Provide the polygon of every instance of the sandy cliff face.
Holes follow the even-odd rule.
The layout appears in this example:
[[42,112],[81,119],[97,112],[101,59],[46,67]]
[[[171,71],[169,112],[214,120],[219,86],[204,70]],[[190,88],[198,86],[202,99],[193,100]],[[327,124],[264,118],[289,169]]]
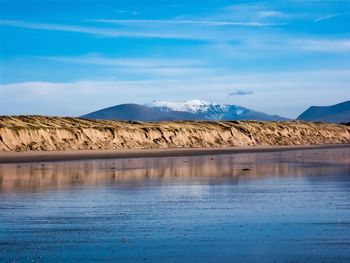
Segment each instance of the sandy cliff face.
[[17,117],[0,117],[0,151],[73,150],[102,149],[106,150],[136,148],[167,148],[190,147],[219,147],[271,145],[329,144],[350,143],[350,126],[323,123],[311,123],[295,121],[291,122],[265,122],[247,121],[231,122],[227,121],[213,122],[195,122],[191,121],[150,123],[103,121],[69,118],[34,116],[21,116]]

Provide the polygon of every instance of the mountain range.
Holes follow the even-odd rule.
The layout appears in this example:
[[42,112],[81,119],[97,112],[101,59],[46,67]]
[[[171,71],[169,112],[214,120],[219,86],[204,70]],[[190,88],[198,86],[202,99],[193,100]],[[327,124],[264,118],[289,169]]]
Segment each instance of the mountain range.
[[221,104],[198,100],[188,100],[190,101],[180,102],[154,101],[145,105],[133,104],[123,104],[103,109],[82,116],[80,117],[95,119],[118,120],[152,121],[188,120],[251,120],[274,121],[281,121],[289,119],[276,115],[270,115],[236,105]]
[[330,122],[339,123],[346,122],[350,122],[350,101],[346,101],[341,103],[329,106],[312,106],[302,113],[298,118],[299,120],[308,121],[315,121]]
[[[82,118],[116,120],[153,121],[190,120],[248,120],[271,121],[283,121],[289,119],[276,115],[271,115],[236,105],[214,103],[200,100],[191,100],[183,102],[155,101],[143,105],[135,104],[123,104],[103,109],[81,116]],[[312,106],[300,115],[297,119],[305,121],[319,121],[339,123],[344,122],[350,122],[350,101],[346,101],[332,106]]]

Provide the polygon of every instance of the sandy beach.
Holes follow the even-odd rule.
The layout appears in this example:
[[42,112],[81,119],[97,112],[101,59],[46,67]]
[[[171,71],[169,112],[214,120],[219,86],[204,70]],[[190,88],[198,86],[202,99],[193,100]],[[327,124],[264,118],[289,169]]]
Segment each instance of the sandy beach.
[[[350,190],[349,165],[350,145],[321,145],[316,146],[214,149],[155,150],[112,152],[109,157],[122,156],[163,156],[179,154],[184,157],[83,160],[75,161],[0,164],[0,262],[111,262],[163,262],[171,259],[175,262],[231,262],[233,258],[238,262],[349,262],[349,196]],[[24,156],[44,156],[73,158],[70,152],[11,153],[24,161]],[[107,157],[105,152],[83,152],[80,157]],[[196,154],[226,153],[216,155],[186,156]]]
[[350,144],[326,144],[322,145],[310,145],[288,146],[261,146],[239,147],[217,148],[192,148],[154,149],[122,150],[117,150],[113,151],[109,150],[86,150],[64,151],[40,151],[18,152],[0,152],[0,163],[12,163],[35,162],[69,161],[101,159],[114,159],[137,158],[175,157],[188,156],[202,156],[207,155],[230,154],[248,153],[269,152],[276,152],[297,150],[320,149],[350,148]]

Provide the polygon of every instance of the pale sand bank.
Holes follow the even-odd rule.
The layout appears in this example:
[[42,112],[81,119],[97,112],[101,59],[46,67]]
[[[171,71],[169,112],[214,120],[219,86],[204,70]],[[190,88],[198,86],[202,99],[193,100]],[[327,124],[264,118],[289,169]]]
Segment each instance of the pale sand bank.
[[104,150],[109,151],[135,149],[214,148],[225,148],[255,146],[283,146],[306,145],[337,144],[343,144],[350,143],[350,126],[325,123],[318,123],[294,121],[282,122],[234,121],[180,121],[148,123],[92,120],[73,118],[68,118],[37,116],[9,116],[0,118],[0,152],[53,151],[92,150]]

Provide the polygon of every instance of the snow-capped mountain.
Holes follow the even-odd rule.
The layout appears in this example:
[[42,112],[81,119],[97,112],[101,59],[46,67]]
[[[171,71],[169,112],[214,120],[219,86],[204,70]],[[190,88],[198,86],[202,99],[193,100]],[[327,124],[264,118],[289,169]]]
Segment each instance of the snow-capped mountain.
[[183,102],[178,102],[158,101],[154,101],[151,103],[144,105],[146,106],[157,109],[163,112],[169,112],[173,111],[182,112],[186,112],[194,114],[198,114],[202,115],[207,119],[221,119],[225,113],[229,111],[229,106],[211,102],[198,100],[194,99],[195,100],[190,100]]
[[221,111],[225,111],[227,109],[227,105],[224,105],[216,103],[194,99],[195,100],[190,100],[183,102],[156,101],[158,100],[156,100],[151,103],[146,104],[145,106],[156,108],[157,108],[163,111],[178,111],[196,113],[208,111],[208,109],[213,108],[217,108]]
[[210,120],[237,120],[242,119],[249,120],[253,119],[262,120],[281,120],[286,118],[276,116],[272,116],[259,112],[254,111],[240,106],[215,103],[211,102],[194,99],[182,102],[156,101],[144,105],[162,112],[185,112],[193,114],[197,116],[197,119]]
[[181,102],[155,101],[144,105],[132,104],[122,104],[100,110],[87,114],[81,117],[96,119],[125,120],[150,121],[184,120],[248,120],[277,121],[286,120],[288,119],[275,115],[270,115],[245,108],[240,106],[215,103],[198,100],[187,100],[189,101]]

